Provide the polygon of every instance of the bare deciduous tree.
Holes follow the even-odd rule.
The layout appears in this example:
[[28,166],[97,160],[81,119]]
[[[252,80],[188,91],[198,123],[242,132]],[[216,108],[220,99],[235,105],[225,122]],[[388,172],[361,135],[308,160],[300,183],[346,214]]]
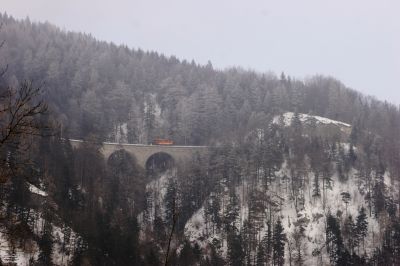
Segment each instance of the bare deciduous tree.
[[39,99],[41,94],[41,88],[35,88],[31,82],[24,82],[19,89],[16,89],[9,87],[4,90],[0,90],[0,175],[0,181],[6,181],[15,169],[9,163],[11,151],[27,151],[30,147],[30,136],[36,136],[43,135],[43,130],[50,127],[45,125],[40,121],[39,116],[47,112],[47,106],[43,100],[44,99]]
[[36,119],[38,115],[43,114],[47,111],[47,106],[42,99],[37,100],[41,94],[41,89],[33,87],[32,82],[24,82],[18,90],[9,87],[2,92],[0,92],[0,148],[7,144],[16,144],[20,138],[30,135],[35,135],[40,134],[40,129],[44,126]]
[[[41,97],[42,91],[41,87],[34,87],[32,82],[25,81],[18,89],[11,87],[0,87],[0,182],[4,182],[14,170],[10,163],[11,151],[22,150],[26,150],[30,148],[29,141],[29,136],[42,135],[44,130],[49,128],[40,121],[39,116],[47,112],[47,105]],[[0,79],[3,79],[7,70],[7,66],[0,69]],[[0,41],[0,48],[4,45],[5,41]],[[0,31],[3,25],[0,24]]]

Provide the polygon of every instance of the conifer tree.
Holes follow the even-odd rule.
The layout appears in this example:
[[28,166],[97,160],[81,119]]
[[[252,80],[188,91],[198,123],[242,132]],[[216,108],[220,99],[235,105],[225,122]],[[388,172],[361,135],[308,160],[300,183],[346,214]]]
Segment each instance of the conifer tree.
[[52,257],[51,257],[53,250],[52,226],[50,222],[46,220],[44,226],[43,233],[39,241],[40,252],[38,258],[39,263],[42,265],[52,265]]
[[284,264],[284,260],[285,262],[284,255],[286,237],[286,233],[285,235],[284,230],[282,223],[280,219],[278,219],[275,225],[273,235],[273,264],[279,266],[285,265]]
[[264,266],[265,264],[265,251],[263,243],[264,242],[260,242],[257,248],[256,259],[256,265],[259,266]]
[[224,221],[226,233],[227,232],[238,230],[236,225],[237,219],[239,216],[239,200],[234,190],[230,192],[230,195],[229,202],[226,208],[224,216]]
[[385,209],[386,202],[385,193],[385,185],[383,181],[383,178],[380,178],[375,184],[373,188],[372,195],[372,201],[374,209],[373,211],[375,215],[376,219],[380,213]]
[[220,203],[220,199],[218,198],[216,193],[212,193],[210,197],[210,202],[208,211],[211,216],[211,220],[213,224],[213,234],[216,226],[218,230],[221,226],[221,220],[220,215],[219,213],[221,208]]
[[313,184],[312,197],[319,198],[321,196],[319,180],[319,174],[317,173],[314,174]]
[[342,257],[342,253],[344,249],[340,226],[338,219],[336,218],[329,212],[327,216],[326,223],[326,242],[327,250],[329,255],[330,261],[333,265],[340,265],[339,262],[341,261]]
[[347,207],[351,199],[351,196],[349,192],[343,192],[341,193],[342,199],[342,201],[345,203],[346,207],[346,216],[347,214]]
[[156,123],[155,108],[155,103],[153,99],[149,96],[148,96],[146,100],[147,105],[145,106],[144,115],[144,124],[146,132],[147,143],[150,144],[155,136]]
[[346,245],[351,255],[352,255],[354,251],[354,247],[355,247],[357,243],[356,228],[355,224],[351,215],[349,215],[345,220],[343,228],[343,237],[347,240],[346,243],[348,245]]
[[166,192],[164,202],[165,200],[165,216],[166,224],[170,226],[171,225],[172,225],[174,213],[176,210],[175,211],[177,200],[177,181],[172,178],[170,178],[168,183],[167,190]]
[[361,241],[362,241],[364,247],[364,240],[367,234],[368,227],[368,223],[367,218],[366,211],[364,207],[361,207],[361,208],[356,219],[356,228],[357,244],[358,248]]
[[227,252],[229,263],[229,265],[234,266],[240,266],[244,265],[245,259],[245,254],[243,248],[243,240],[241,234],[236,231],[237,230],[233,230],[228,232],[227,241],[228,248]]

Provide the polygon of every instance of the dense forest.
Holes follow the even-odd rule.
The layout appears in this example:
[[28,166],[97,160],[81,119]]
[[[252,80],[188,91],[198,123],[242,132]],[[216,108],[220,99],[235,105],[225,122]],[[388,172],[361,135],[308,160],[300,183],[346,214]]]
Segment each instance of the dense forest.
[[[34,265],[353,265],[400,265],[400,109],[396,106],[359,93],[331,77],[317,76],[302,80],[294,79],[285,74],[262,73],[236,68],[215,70],[210,62],[205,66],[152,52],[147,52],[96,40],[89,35],[62,30],[49,23],[32,23],[29,19],[17,20],[6,14],[0,14],[0,44],[0,66],[6,70],[0,77],[0,93],[9,88],[23,88],[28,83],[43,90],[42,96],[49,109],[37,121],[52,127],[50,135],[48,127],[24,140],[29,142],[29,149],[0,143],[0,153],[3,169],[18,169],[0,183],[0,238],[7,246],[0,245],[0,262]],[[209,145],[208,154],[197,154],[186,164],[178,164],[167,170],[150,171],[139,166],[133,156],[122,149],[106,159],[101,152],[101,142],[150,144],[156,138],[172,139],[178,145]],[[79,148],[72,148],[68,139],[86,140]]]

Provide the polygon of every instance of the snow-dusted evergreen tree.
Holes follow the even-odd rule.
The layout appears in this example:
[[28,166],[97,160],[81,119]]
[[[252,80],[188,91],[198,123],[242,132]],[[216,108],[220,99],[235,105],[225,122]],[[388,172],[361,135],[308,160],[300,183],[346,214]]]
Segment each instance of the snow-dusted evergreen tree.
[[221,227],[221,219],[220,212],[221,208],[220,204],[220,200],[216,193],[212,192],[210,195],[209,199],[206,201],[205,214],[210,217],[210,218],[212,225],[212,232],[214,235],[216,228],[218,231]]
[[237,224],[237,220],[239,216],[240,207],[239,204],[239,199],[234,190],[232,190],[229,197],[229,201],[226,207],[224,215],[224,223],[226,232],[229,233],[227,232],[238,230]]

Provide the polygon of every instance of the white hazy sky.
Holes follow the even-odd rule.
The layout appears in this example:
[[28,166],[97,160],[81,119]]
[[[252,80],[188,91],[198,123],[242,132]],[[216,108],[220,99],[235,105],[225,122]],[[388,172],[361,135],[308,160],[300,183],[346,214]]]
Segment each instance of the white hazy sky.
[[0,12],[5,12],[18,18],[30,17],[34,21],[48,21],[68,30],[88,32],[97,38],[146,50],[151,50],[189,60],[193,59],[203,64],[210,60],[217,69],[232,66],[240,66],[262,72],[266,71],[283,72],[295,77],[301,78],[317,74],[331,75],[341,80],[348,86],[381,99],[400,104],[400,0],[255,0],[75,0],[0,0]]

